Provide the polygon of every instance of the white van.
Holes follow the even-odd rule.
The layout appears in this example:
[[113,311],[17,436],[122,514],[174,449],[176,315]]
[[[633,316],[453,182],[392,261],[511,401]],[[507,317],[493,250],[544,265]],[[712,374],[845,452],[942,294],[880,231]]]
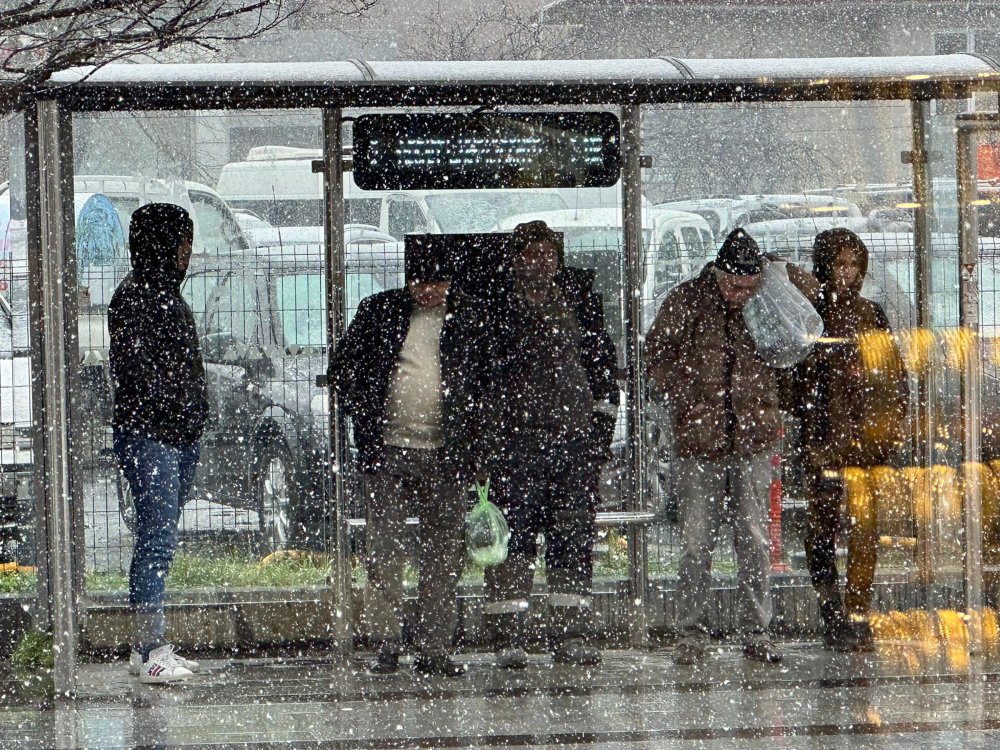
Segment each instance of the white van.
[[[312,161],[323,158],[321,150],[271,146],[251,148],[246,161],[229,163],[223,166],[217,184],[217,190],[233,208],[247,210],[276,227],[322,226],[324,222],[323,176],[312,169]],[[430,216],[426,203],[420,195],[404,191],[364,191],[357,187],[350,172],[344,172],[345,223],[370,225],[400,240],[408,233],[436,232],[437,228]]]

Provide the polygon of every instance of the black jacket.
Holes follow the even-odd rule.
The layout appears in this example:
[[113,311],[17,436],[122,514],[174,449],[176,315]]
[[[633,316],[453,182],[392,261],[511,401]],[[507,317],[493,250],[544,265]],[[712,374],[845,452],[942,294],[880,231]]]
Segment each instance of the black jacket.
[[[379,472],[385,453],[383,431],[387,422],[389,390],[409,328],[414,301],[406,288],[377,293],[364,299],[331,361],[330,372],[341,406],[352,419],[360,470],[366,473]],[[481,461],[480,434],[481,391],[488,377],[486,342],[488,318],[481,301],[452,290],[446,299],[447,313],[441,334],[440,353],[443,396],[442,409],[444,444],[447,465],[441,469],[468,480]]]
[[127,434],[148,438],[179,447],[191,446],[200,439],[209,413],[206,380],[193,313],[179,291],[183,275],[176,269],[176,254],[159,253],[154,249],[139,263],[145,248],[132,246],[133,270],[116,289],[108,309],[111,378],[114,394],[113,427],[116,434]]
[[[613,341],[605,326],[602,297],[594,288],[594,271],[564,266],[555,277],[556,284],[575,312],[580,331],[579,352],[594,401],[594,409],[590,448],[594,457],[602,461],[609,458],[620,397],[620,390],[617,380],[617,355]],[[492,310],[493,348],[491,383],[488,400],[489,415],[486,420],[490,427],[489,449],[492,461],[503,460],[509,437],[524,428],[516,416],[502,407],[521,386],[525,362],[531,348],[524,339],[526,331],[513,295],[513,283],[509,282],[507,291]]]

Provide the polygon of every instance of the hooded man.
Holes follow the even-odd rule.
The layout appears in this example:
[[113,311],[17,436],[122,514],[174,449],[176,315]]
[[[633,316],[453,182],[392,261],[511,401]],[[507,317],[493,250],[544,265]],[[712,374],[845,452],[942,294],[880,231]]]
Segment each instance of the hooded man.
[[152,203],[135,210],[130,222],[129,242],[132,271],[119,285],[109,305],[110,362],[113,391],[113,440],[115,456],[132,493],[136,512],[135,540],[129,580],[129,599],[136,627],[129,668],[142,682],[155,683],[186,679],[198,670],[198,663],[178,656],[165,638],[164,585],[176,548],[179,513],[191,490],[199,455],[199,443],[208,413],[206,380],[193,313],[179,291],[191,257],[194,225],[186,210],[172,204]]
[[743,318],[743,307],[758,289],[766,259],[756,242],[743,229],[735,230],[725,239],[714,262],[707,264],[699,276],[676,287],[667,296],[646,339],[646,366],[653,394],[665,400],[672,416],[674,486],[678,497],[682,543],[677,605],[680,640],[673,656],[678,664],[693,664],[703,658],[708,632],[705,617],[711,591],[711,561],[724,511],[730,510],[738,568],[737,626],[746,658],[770,663],[781,661],[781,654],[767,635],[772,612],[769,582],[769,502],[772,466],[780,430],[778,373],[761,360]]
[[800,437],[810,499],[805,543],[810,574],[819,599],[826,647],[838,650],[871,650],[872,633],[867,621],[877,556],[877,513],[869,493],[849,498],[850,534],[847,563],[846,610],[839,591],[835,540],[840,521],[840,509],[845,490],[844,471],[853,468],[865,468],[891,463],[903,442],[909,392],[906,371],[883,308],[860,295],[868,264],[868,250],[860,238],[848,229],[835,228],[816,235],[813,251],[813,272],[820,284],[817,307],[824,321],[825,335],[794,373],[795,410],[801,426]]
[[420,577],[418,595],[420,614],[414,668],[418,673],[459,677],[466,670],[449,658],[457,615],[456,589],[463,568],[466,491],[478,470],[479,392],[485,379],[487,317],[476,300],[451,287],[452,261],[439,246],[407,242],[405,261],[406,288],[384,291],[363,300],[330,365],[340,404],[352,418],[360,471],[364,474],[367,509],[366,537],[368,581],[365,591],[365,621],[376,652],[369,670],[380,675],[398,670],[401,647],[404,566],[409,557],[406,516],[418,515],[417,543]]

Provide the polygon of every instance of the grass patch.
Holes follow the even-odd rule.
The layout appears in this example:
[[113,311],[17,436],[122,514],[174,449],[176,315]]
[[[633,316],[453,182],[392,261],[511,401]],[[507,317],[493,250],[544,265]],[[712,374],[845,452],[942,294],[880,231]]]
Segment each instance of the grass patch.
[[29,630],[21,639],[16,646],[11,657],[11,662],[15,670],[22,672],[45,670],[51,670],[54,665],[54,657],[53,640],[51,636],[36,630]]
[[[285,588],[316,586],[325,584],[330,564],[320,556],[308,555],[271,558],[265,565],[256,557],[231,553],[211,557],[197,554],[181,553],[176,555],[166,582],[167,590],[225,587],[237,588],[256,587]],[[86,585],[88,591],[118,591],[128,589],[127,576],[103,573],[92,573],[87,576]]]
[[35,572],[29,573],[21,571],[0,573],[0,594],[10,594],[33,593],[36,587],[37,579]]

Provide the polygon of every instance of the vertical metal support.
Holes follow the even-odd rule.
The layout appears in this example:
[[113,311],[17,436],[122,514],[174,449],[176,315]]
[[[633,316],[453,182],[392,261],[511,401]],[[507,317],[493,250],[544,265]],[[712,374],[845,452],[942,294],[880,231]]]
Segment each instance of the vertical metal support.
[[54,680],[57,696],[72,696],[76,687],[77,625],[78,591],[74,588],[75,573],[70,429],[71,419],[70,399],[72,374],[78,365],[66,344],[75,338],[76,302],[72,239],[74,219],[70,114],[53,101],[41,101],[28,113],[27,121],[27,166],[29,290],[31,333],[35,485],[41,508],[37,538],[44,541],[44,554],[39,553],[39,597],[54,639]]
[[[960,325],[964,340],[961,385],[961,417],[963,472],[964,583],[966,612],[980,611],[982,606],[982,487],[977,469],[981,462],[981,423],[982,355],[979,337],[980,299],[979,280],[979,237],[976,205],[978,190],[976,175],[976,148],[979,130],[974,124],[964,124],[960,120],[957,131],[957,159],[959,267],[959,305]],[[970,646],[974,651],[979,649],[980,632],[970,632]]]
[[[341,110],[325,109],[322,116],[324,151],[324,218],[328,357],[332,358],[345,326],[345,300],[346,280],[343,236],[345,212],[343,192],[342,133]],[[332,534],[335,552],[332,586],[334,613],[334,638],[338,651],[346,657],[353,651],[352,574],[348,552],[349,536],[345,489],[346,425],[332,382],[327,382],[329,397],[329,424],[335,527]]]
[[[645,467],[643,437],[643,404],[644,382],[641,357],[642,311],[642,286],[644,251],[642,226],[641,127],[641,112],[637,105],[622,107],[622,132],[623,230],[625,249],[625,360],[627,373],[626,398],[627,455],[626,496],[631,510],[638,513],[646,510],[644,473]],[[629,606],[629,636],[632,647],[643,647],[648,639],[647,614],[647,563],[646,526],[633,523],[629,529],[628,545],[631,586]]]
[[[929,119],[931,115],[931,101],[912,101],[911,116],[913,139],[912,161],[915,210],[914,246],[915,258],[914,264],[917,320],[916,325],[921,332],[930,331],[933,327],[931,302],[932,256],[931,218],[933,211],[933,193],[930,180],[928,158]],[[935,374],[933,364],[929,361],[917,373],[916,443],[914,457],[916,464],[928,470],[934,465],[934,433],[935,427],[932,404]],[[920,513],[915,513],[917,545],[915,555],[919,581],[926,593],[934,581],[935,570],[932,535],[932,517],[922,519]],[[922,490],[922,497],[930,497],[930,475],[928,471],[922,473],[926,485]],[[929,504],[928,511],[932,516],[935,509]]]

